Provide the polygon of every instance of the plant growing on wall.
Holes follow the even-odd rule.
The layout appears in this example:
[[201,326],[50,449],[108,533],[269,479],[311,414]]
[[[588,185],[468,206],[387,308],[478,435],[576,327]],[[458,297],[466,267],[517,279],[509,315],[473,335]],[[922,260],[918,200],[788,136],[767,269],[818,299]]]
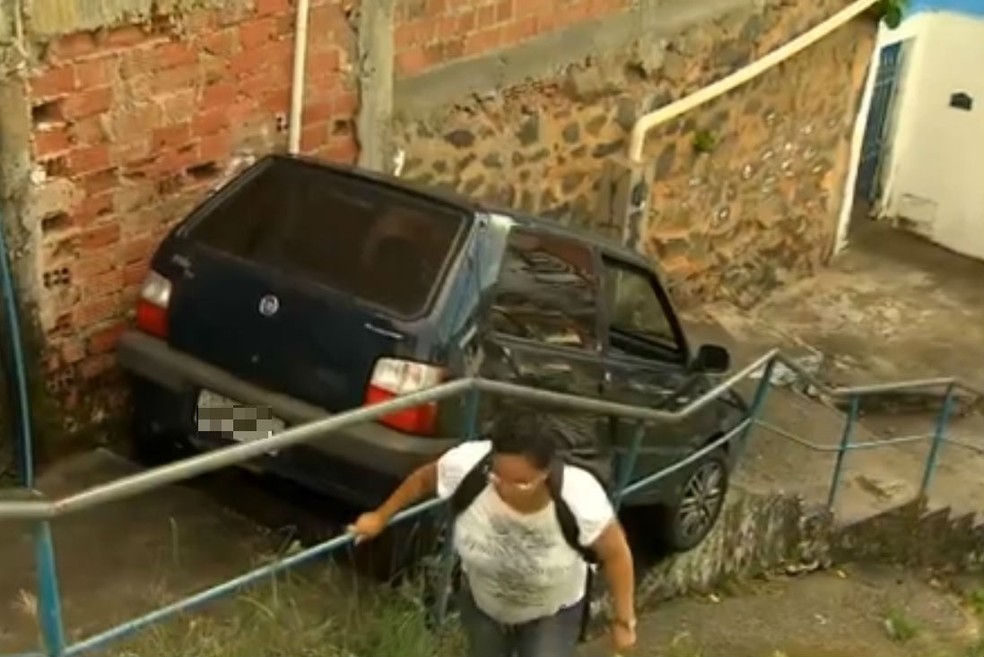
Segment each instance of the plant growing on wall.
[[710,153],[716,148],[718,141],[716,134],[709,130],[699,130],[694,133],[692,145],[696,153]]
[[880,17],[890,29],[895,29],[900,25],[905,14],[909,4],[909,0],[880,0],[877,6],[877,10]]

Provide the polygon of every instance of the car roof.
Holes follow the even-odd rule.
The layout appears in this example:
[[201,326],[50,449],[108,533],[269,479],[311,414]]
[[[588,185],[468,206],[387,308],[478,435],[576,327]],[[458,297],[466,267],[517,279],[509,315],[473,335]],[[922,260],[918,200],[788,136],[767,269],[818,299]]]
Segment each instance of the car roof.
[[272,154],[266,156],[260,160],[290,161],[320,168],[342,175],[369,180],[396,190],[408,192],[426,200],[448,206],[473,216],[480,214],[494,214],[507,217],[521,227],[538,232],[544,232],[578,241],[598,247],[604,253],[648,269],[652,264],[641,254],[617,241],[582,230],[563,225],[556,221],[528,214],[518,210],[490,205],[443,188],[418,184],[396,176],[355,167],[330,163],[301,155]]
[[258,162],[271,161],[299,164],[320,168],[339,175],[371,181],[398,191],[408,192],[418,197],[460,210],[473,216],[485,210],[484,206],[476,201],[442,188],[423,185],[411,182],[393,175],[372,171],[358,167],[326,162],[322,160],[300,155],[275,154],[265,156]]
[[566,226],[556,221],[525,214],[512,210],[495,210],[499,214],[505,214],[515,221],[517,225],[538,232],[543,232],[583,242],[598,247],[604,254],[618,258],[649,269],[652,265],[643,255],[615,240],[598,235],[582,229]]

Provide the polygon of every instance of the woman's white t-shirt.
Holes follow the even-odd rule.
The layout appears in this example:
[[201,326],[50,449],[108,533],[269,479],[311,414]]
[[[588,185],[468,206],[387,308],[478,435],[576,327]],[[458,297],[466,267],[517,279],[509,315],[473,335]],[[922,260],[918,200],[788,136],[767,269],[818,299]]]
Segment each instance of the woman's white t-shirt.
[[[557,520],[553,502],[540,511],[530,514],[521,514],[504,503],[490,484],[456,520],[453,540],[477,607],[494,620],[506,624],[520,624],[552,615],[579,602],[585,593],[587,565],[578,553],[567,544]],[[561,495],[577,521],[581,546],[591,546],[614,518],[614,511],[602,486],[592,474],[580,468],[565,465]],[[490,441],[474,441],[461,444],[445,453],[438,461],[438,496],[450,498],[464,477],[492,450]]]

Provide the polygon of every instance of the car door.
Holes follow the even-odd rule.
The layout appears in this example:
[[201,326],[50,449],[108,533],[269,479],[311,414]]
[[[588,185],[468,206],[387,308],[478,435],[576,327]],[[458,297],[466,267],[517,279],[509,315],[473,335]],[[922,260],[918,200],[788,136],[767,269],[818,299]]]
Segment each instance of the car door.
[[[668,411],[679,410],[708,389],[706,378],[688,370],[689,354],[685,338],[666,295],[654,273],[632,263],[608,256],[603,259],[605,298],[603,313],[606,361],[603,388],[605,398],[615,402]],[[705,413],[697,413],[677,423],[662,422],[648,424],[629,482],[667,467],[689,455],[715,433],[714,425]],[[620,459],[625,459],[639,423],[634,421],[612,418],[616,451]],[[643,493],[644,497],[672,495],[680,477],[671,477]]]
[[[604,370],[601,356],[602,344],[599,335],[599,307],[603,287],[597,251],[581,241],[546,232],[514,227],[510,232],[496,279],[484,315],[483,345],[485,357],[481,370],[482,376],[546,390],[599,398]],[[577,420],[585,431],[578,432],[581,444],[567,446],[575,454],[594,459],[598,453],[607,451],[596,444],[597,417],[565,413],[571,419]],[[484,418],[525,404],[514,399],[484,399],[482,405]]]

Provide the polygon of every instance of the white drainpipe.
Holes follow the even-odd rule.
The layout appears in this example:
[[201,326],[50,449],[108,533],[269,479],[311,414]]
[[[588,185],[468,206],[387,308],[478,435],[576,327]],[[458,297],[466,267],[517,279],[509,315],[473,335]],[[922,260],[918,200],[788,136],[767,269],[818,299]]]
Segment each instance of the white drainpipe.
[[298,154],[300,150],[300,145],[305,82],[305,77],[310,0],[298,0],[296,16],[295,39],[293,61],[293,69],[289,118],[288,149],[290,154]]
[[858,0],[823,22],[744,68],[686,97],[639,118],[631,131],[628,148],[628,157],[631,162],[643,164],[643,151],[647,134],[657,126],[682,114],[751,80],[815,43],[866,11],[881,0]]

